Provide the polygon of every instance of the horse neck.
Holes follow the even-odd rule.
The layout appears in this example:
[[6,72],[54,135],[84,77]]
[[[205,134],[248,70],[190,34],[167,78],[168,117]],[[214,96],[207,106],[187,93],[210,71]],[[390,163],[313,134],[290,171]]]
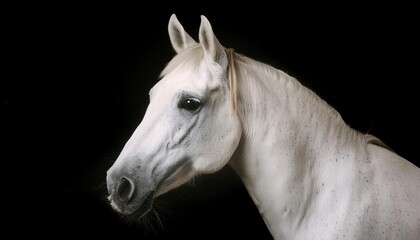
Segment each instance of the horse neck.
[[[320,174],[319,169],[329,169],[328,165],[333,161],[337,162],[345,156],[347,158],[355,152],[350,143],[356,142],[360,136],[343,122],[339,114],[310,90],[304,87],[296,80],[281,71],[246,58],[237,56],[236,64],[237,70],[237,110],[243,126],[243,136],[230,164],[240,177],[258,208],[272,234],[279,237],[296,236],[297,232],[304,221],[307,209],[315,200],[315,193],[325,181],[330,181],[338,170],[332,170],[330,176]],[[343,162],[343,170],[352,162]]]

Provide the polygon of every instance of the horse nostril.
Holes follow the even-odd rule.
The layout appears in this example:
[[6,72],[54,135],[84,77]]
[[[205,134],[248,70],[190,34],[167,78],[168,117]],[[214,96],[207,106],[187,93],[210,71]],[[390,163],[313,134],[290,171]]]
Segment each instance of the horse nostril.
[[132,181],[125,177],[121,177],[119,184],[117,187],[117,195],[119,198],[119,200],[126,203],[131,200],[131,199],[134,195],[134,193],[135,189],[134,184]]

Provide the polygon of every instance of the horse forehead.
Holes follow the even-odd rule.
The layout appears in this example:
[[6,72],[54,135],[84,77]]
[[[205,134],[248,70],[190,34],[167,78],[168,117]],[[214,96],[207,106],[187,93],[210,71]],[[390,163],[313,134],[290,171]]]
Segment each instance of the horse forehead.
[[152,91],[158,91],[164,94],[174,93],[180,90],[201,91],[207,89],[209,81],[211,80],[211,73],[210,69],[205,67],[200,64],[202,67],[190,68],[184,67],[173,71],[169,73],[156,84],[152,89]]

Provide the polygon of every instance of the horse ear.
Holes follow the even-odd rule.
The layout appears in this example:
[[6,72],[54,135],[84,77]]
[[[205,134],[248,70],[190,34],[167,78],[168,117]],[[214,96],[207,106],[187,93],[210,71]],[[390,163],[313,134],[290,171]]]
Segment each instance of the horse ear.
[[184,29],[183,27],[178,20],[175,14],[172,14],[169,21],[168,28],[169,35],[171,43],[175,51],[178,53],[184,50],[190,46],[197,43]]
[[200,43],[202,46],[204,50],[206,56],[207,56],[213,61],[224,67],[222,68],[226,70],[228,63],[227,57],[223,47],[218,40],[214,34],[210,23],[206,17],[202,15],[201,18],[201,23],[199,31],[199,37]]

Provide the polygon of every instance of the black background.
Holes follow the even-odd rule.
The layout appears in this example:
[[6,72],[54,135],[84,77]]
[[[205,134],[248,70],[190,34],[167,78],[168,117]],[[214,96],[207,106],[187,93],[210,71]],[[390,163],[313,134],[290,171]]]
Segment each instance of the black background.
[[208,18],[218,39],[224,46],[233,48],[240,53],[282,69],[316,92],[341,113],[345,121],[353,128],[376,135],[402,156],[419,166],[416,152],[418,143],[417,90],[419,54],[418,20],[411,6],[379,5],[308,6],[279,3],[275,5],[255,3],[230,8],[210,3],[199,6],[167,6],[162,2],[125,6],[110,4],[70,5],[60,4],[4,6],[3,28],[4,76],[2,81],[3,143],[3,197],[7,226],[22,226],[17,234],[64,237],[83,237],[155,239],[196,239],[209,238],[226,239],[271,238],[251,199],[229,165],[216,174],[198,177],[195,182],[172,191],[158,199],[156,209],[160,218],[152,216],[145,225],[127,221],[111,210],[106,201],[105,174],[142,118],[148,103],[148,91],[155,84],[161,70],[174,55],[167,32],[169,16],[174,13],[193,38],[197,39],[201,13]]

